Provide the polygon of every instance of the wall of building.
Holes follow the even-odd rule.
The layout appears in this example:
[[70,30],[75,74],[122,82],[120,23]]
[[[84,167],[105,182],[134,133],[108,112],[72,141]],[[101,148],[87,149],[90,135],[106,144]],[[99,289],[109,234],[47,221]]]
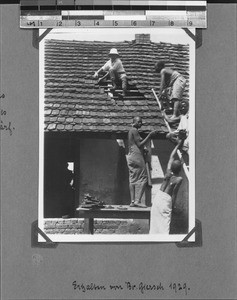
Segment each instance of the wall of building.
[[[149,234],[149,227],[148,220],[141,220],[138,223],[137,220],[127,219],[129,220],[117,219],[112,220],[108,219],[94,219],[94,234]],[[51,218],[53,219],[47,218],[44,223],[44,229],[46,234],[84,234],[84,219],[72,218],[68,219],[56,218]]]
[[[89,193],[108,204],[129,204],[130,202],[128,171],[126,160],[125,151],[123,147],[119,146],[116,140],[108,139],[82,139],[66,136],[46,136],[45,142],[44,169],[45,167],[44,178],[44,204],[45,218],[56,217],[58,218],[68,214],[73,216],[73,210],[83,201],[84,194]],[[67,162],[74,162],[74,172],[75,190],[71,188],[67,180],[69,173],[67,167]]]
[[125,149],[119,146],[116,140],[108,139],[81,139],[80,144],[80,202],[82,201],[85,193],[89,193],[108,204],[129,204],[130,200],[128,178],[128,171],[125,154]]
[[[124,147],[120,146],[115,139],[81,139],[61,138],[46,138],[45,147],[45,218],[59,218],[65,215],[74,216],[75,209],[83,200],[84,194],[88,193],[102,201],[106,204],[125,205],[130,204],[128,169],[126,159],[126,151]],[[143,201],[146,205],[151,206],[152,199],[155,195],[163,180],[170,154],[174,146],[172,143],[166,140],[154,140],[151,148],[152,180],[152,189],[147,189]],[[177,233],[186,232],[188,223],[188,180],[182,171],[183,182],[178,193],[176,205],[177,209],[172,215],[171,233]],[[75,191],[70,187],[67,179],[69,175],[67,168],[67,162],[71,161],[75,163]],[[138,227],[141,221],[137,220]]]

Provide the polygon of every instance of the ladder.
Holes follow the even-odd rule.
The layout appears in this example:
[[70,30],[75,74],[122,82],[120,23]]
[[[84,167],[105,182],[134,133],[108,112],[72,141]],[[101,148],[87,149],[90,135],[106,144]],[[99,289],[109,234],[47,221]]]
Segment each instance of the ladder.
[[[180,150],[178,148],[177,153],[178,155],[180,160],[181,160],[184,171],[187,178],[189,181],[189,171],[187,166],[182,156],[182,154]],[[160,101],[153,88],[152,87],[152,91],[157,101],[158,105],[161,111],[161,105]],[[164,121],[166,125],[169,132],[170,134],[172,131],[169,124],[165,118],[162,111],[161,112],[164,118]]]

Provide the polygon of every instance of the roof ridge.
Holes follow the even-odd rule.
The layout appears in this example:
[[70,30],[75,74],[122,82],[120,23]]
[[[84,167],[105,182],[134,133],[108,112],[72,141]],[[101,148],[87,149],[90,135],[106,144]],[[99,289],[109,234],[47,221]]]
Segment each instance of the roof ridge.
[[95,41],[77,40],[69,40],[51,39],[46,39],[47,44],[48,43],[55,42],[55,43],[74,44],[97,44],[124,44],[141,45],[139,44],[146,45],[163,45],[181,47],[186,47],[190,45],[188,44],[184,44],[165,42],[159,41],[161,42],[147,41],[136,41],[135,39],[131,40],[117,41],[99,41],[93,40]]

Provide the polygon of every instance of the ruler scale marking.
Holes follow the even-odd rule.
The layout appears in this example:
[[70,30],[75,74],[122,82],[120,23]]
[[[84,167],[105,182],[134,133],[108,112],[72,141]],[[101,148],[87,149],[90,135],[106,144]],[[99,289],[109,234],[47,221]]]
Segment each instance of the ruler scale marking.
[[[206,1],[162,1],[152,0],[148,1],[136,0],[63,0],[34,0],[25,1],[21,0],[21,5],[20,28],[44,28],[89,26],[90,27],[151,27],[172,27],[183,28],[187,27],[200,28],[207,28],[207,16]],[[52,9],[55,2],[55,10]],[[63,9],[69,7],[71,9]],[[109,9],[102,9],[109,7]],[[118,9],[113,9],[115,7]]]

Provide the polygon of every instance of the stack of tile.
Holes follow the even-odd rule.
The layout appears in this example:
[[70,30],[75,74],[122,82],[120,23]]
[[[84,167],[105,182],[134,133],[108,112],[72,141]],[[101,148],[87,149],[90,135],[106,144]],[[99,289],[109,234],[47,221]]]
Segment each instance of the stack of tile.
[[97,199],[98,198],[93,197],[89,194],[85,194],[84,197],[83,201],[81,205],[82,208],[94,208],[92,209],[103,208],[104,206],[104,202]]

